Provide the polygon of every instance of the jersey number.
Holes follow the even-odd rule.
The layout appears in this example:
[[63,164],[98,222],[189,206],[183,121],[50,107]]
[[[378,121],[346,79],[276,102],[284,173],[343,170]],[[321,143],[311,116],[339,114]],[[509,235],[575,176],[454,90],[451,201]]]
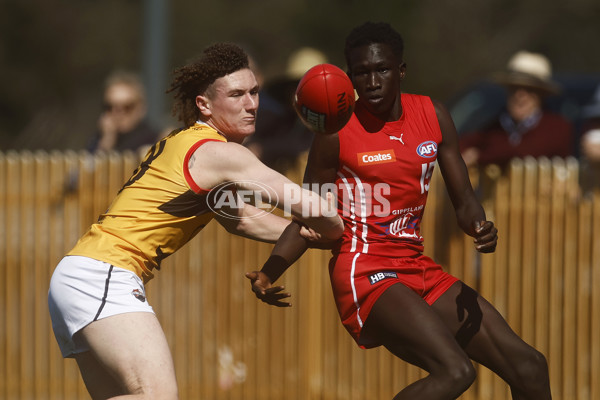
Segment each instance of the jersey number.
[[[150,164],[164,151],[166,141],[164,139],[152,146],[146,157],[141,163],[130,178],[123,186],[119,191],[119,193],[128,186],[132,185],[134,183],[142,177],[149,168]],[[160,265],[163,259],[172,253],[163,253],[163,252],[160,246],[158,246],[156,252],[157,254],[155,258],[156,265],[156,269],[160,271]]]
[[432,177],[435,164],[435,162],[436,161],[428,163],[424,163],[421,165],[422,169],[422,173],[420,179],[421,193],[422,194],[429,191],[431,177]]
[[151,162],[155,160],[163,151],[167,140],[162,140],[154,145],[153,145],[145,159],[141,163],[138,168],[134,171],[133,175],[128,180],[119,191],[119,193],[126,187],[131,185],[141,178],[149,168]]

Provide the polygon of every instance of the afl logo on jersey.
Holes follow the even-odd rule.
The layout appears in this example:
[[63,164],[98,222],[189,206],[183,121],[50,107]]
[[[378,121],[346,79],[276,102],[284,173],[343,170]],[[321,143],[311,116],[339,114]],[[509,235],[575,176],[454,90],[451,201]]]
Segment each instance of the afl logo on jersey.
[[437,143],[433,141],[428,141],[421,143],[417,148],[417,154],[422,157],[427,158],[434,158],[437,154]]

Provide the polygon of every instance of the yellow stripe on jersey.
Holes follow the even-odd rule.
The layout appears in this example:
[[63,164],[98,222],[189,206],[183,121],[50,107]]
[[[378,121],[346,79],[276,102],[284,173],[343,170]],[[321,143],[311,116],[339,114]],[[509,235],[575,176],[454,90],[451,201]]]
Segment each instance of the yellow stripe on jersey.
[[196,186],[189,175],[187,164],[193,151],[203,143],[210,140],[227,141],[218,132],[206,125],[197,124],[187,129],[175,131],[154,145],[136,170],[120,191],[108,209],[99,219],[80,239],[68,255],[85,256],[133,271],[147,283],[153,276],[152,269],[160,269],[161,260],[175,252],[196,235],[214,216],[206,202],[207,192]]

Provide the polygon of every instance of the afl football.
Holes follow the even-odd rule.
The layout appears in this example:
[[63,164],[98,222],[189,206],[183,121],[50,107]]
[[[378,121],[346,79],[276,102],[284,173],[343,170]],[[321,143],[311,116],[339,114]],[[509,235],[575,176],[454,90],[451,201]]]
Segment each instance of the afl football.
[[351,81],[345,72],[335,65],[329,64],[319,64],[309,69],[300,80],[295,93],[294,106],[301,120],[308,128],[317,133],[329,134],[337,132],[347,124],[353,112],[355,103],[354,89]]

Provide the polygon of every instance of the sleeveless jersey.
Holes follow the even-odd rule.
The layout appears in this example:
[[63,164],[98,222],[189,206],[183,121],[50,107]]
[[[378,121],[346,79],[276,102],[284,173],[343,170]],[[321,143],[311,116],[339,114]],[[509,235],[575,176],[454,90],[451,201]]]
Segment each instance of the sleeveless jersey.
[[160,264],[163,259],[180,248],[198,233],[214,216],[206,201],[208,192],[198,187],[192,179],[187,168],[189,159],[196,149],[207,141],[226,141],[226,139],[207,125],[196,124],[188,129],[175,131],[154,145],[131,177],[124,185],[106,212],[100,216],[98,222],[92,225],[68,254],[73,255],[85,256],[133,271],[146,282],[153,277],[152,269],[160,269]]
[[381,123],[358,105],[347,125],[339,132],[340,154],[336,184],[340,213],[345,225],[343,239],[337,252],[353,252],[396,257],[417,255],[423,251],[423,239],[420,233],[420,225],[428,194],[429,184],[437,157],[437,149],[442,137],[435,109],[429,97],[402,93],[401,98],[403,113],[398,121]]

